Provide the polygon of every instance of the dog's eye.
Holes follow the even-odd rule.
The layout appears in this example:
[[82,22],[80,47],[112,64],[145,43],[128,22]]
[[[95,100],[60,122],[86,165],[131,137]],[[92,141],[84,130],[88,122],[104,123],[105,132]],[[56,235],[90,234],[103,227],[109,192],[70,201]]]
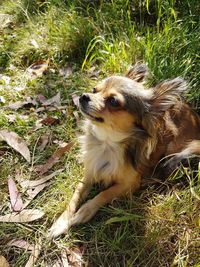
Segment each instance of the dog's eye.
[[108,97],[108,103],[113,107],[119,107],[120,105],[119,101],[114,97],[110,97],[109,99]]
[[92,93],[97,93],[97,92],[96,88],[93,88],[92,91]]

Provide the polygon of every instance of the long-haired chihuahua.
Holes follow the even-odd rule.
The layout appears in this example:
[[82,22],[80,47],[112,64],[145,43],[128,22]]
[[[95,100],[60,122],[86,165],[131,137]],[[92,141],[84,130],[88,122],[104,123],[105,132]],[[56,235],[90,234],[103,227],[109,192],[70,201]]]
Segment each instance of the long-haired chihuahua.
[[[63,233],[66,233],[71,226],[89,221],[103,205],[110,203],[114,199],[135,191],[139,189],[141,183],[141,179],[145,177],[151,177],[155,172],[155,168],[164,158],[171,157],[164,164],[160,164],[163,169],[163,174],[166,169],[173,170],[181,160],[191,155],[200,153],[200,125],[198,116],[183,100],[183,96],[187,88],[186,82],[182,78],[178,78],[163,81],[153,88],[146,89],[143,84],[148,72],[146,65],[142,64],[134,67],[124,76],[112,76],[103,80],[94,88],[92,93],[84,93],[80,98],[79,103],[80,109],[86,119],[84,126],[84,134],[80,139],[81,149],[85,170],[83,181],[77,187],[67,208],[55,222],[50,230],[50,236],[55,237]],[[94,183],[103,183],[106,189],[81,206],[81,202],[88,196],[91,188]]]

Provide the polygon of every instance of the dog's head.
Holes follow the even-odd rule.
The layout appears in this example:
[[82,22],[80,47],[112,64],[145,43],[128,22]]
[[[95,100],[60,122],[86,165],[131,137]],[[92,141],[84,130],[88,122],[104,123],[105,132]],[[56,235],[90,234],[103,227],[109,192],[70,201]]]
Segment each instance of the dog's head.
[[165,81],[161,83],[154,88],[147,89],[143,86],[143,82],[149,72],[146,66],[142,64],[143,65],[137,65],[128,72],[126,76],[112,76],[102,81],[94,88],[92,93],[85,93],[81,96],[79,101],[81,110],[84,115],[95,124],[96,124],[102,127],[110,127],[114,130],[121,132],[126,132],[132,129],[135,124],[145,128],[144,124],[150,114],[155,115],[166,111],[179,102],[181,93],[187,88],[184,80],[180,78]]

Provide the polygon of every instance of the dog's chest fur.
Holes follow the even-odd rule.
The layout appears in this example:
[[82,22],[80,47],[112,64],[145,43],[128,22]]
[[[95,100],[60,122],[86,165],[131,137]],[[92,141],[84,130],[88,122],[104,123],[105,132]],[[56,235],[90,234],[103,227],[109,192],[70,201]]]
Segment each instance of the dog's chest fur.
[[95,179],[97,183],[98,182],[103,182],[106,186],[113,182],[113,177],[116,179],[119,174],[123,169],[124,161],[125,146],[123,142],[127,137],[127,135],[121,133],[117,133],[113,131],[109,128],[110,129],[106,129],[90,124],[86,124],[87,129],[86,134],[80,137],[81,149],[83,159],[86,171],[92,176],[91,179]]

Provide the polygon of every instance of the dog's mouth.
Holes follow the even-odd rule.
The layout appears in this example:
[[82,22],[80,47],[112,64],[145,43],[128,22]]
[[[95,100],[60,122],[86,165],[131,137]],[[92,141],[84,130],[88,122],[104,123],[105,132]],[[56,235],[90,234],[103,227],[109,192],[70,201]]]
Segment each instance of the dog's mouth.
[[83,114],[84,115],[90,119],[97,122],[102,122],[100,123],[104,122],[104,119],[100,117],[97,117],[92,115],[82,107],[81,106],[81,111]]

